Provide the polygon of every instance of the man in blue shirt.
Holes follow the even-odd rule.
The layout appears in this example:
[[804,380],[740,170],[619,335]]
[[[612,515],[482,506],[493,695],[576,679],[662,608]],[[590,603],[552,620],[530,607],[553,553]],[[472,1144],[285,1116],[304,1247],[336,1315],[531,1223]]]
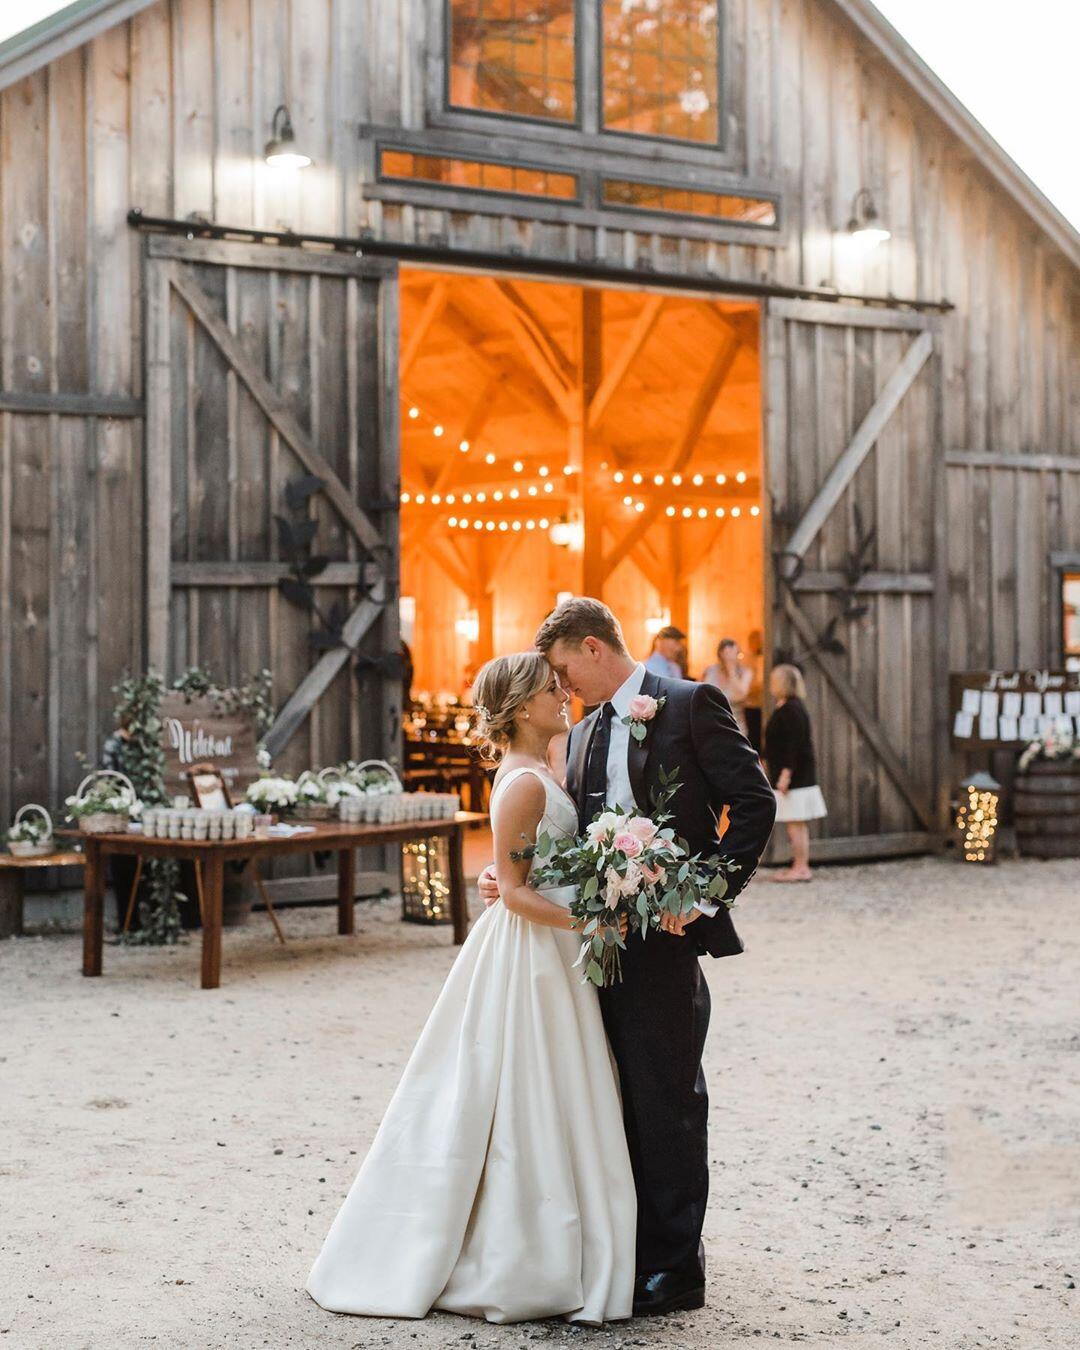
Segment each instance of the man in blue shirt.
[[681,644],[686,641],[686,635],[677,627],[670,625],[660,629],[654,638],[653,649],[645,663],[646,669],[651,673],[661,677],[677,679],[683,678],[683,671],[677,660]]

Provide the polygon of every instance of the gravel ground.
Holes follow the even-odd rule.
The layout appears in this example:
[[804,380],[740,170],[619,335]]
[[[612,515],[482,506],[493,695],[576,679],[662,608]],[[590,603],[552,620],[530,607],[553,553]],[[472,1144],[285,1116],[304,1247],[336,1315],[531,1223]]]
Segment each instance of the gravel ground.
[[399,924],[392,903],[361,905],[355,938],[335,937],[333,910],[285,912],[289,946],[278,948],[263,915],[226,937],[223,988],[199,991],[197,943],[170,950],[106,949],[104,979],[82,979],[78,937],[21,938],[0,945],[0,1347],[370,1347],[525,1347],[541,1341],[612,1346],[720,1347],[771,1340],[900,1347],[1075,1347],[1080,1204],[1080,864],[1009,862],[983,872],[933,859],[821,870],[814,886],[781,888],[757,880],[736,911],[749,952],[740,959],[705,963],[714,1001],[706,1065],[711,1091],[712,1193],[705,1234],[710,1270],[707,1308],[698,1313],[583,1331],[556,1322],[500,1328],[439,1314],[419,1323],[332,1316],[303,1293],[306,1272],[369,1141],[453,955],[448,931]]

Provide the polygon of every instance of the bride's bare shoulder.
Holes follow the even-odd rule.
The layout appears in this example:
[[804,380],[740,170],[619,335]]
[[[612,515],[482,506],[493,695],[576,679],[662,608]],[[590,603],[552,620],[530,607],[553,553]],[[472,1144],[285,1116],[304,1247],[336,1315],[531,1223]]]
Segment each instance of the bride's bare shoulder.
[[492,786],[492,807],[493,825],[497,828],[506,822],[516,826],[534,818],[538,821],[543,814],[546,804],[546,788],[538,771],[531,768],[518,772],[508,766],[498,772]]

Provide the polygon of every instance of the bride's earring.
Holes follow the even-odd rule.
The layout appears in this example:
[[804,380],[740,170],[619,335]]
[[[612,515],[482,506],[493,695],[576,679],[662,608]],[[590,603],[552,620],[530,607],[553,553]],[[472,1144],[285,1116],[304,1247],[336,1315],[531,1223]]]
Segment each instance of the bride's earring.
[[523,720],[529,720],[529,714],[527,710],[524,710],[523,715]]

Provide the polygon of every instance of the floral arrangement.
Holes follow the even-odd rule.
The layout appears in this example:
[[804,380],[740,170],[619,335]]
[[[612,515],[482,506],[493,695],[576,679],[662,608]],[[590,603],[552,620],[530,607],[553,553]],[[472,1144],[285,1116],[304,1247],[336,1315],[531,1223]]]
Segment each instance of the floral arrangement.
[[101,780],[90,788],[85,796],[74,795],[65,798],[69,811],[68,820],[77,821],[98,814],[124,816],[137,819],[141,815],[142,804],[128,787],[116,784],[114,780]]
[[[344,782],[355,788],[357,795],[387,795],[400,793],[403,789],[400,780],[391,766],[378,761],[364,762],[346,761],[336,767],[342,778],[335,784],[340,790]],[[343,792],[340,795],[350,795]]]
[[664,809],[679,786],[675,772],[667,776],[661,771],[661,791],[655,799],[656,811],[651,817],[612,808],[598,813],[587,827],[584,837],[555,838],[542,831],[535,845],[511,854],[516,859],[535,856],[541,860],[534,875],[538,885],[576,886],[578,894],[569,907],[575,925],[585,935],[577,964],[586,961],[583,980],[605,988],[621,980],[621,952],[627,948],[621,933],[624,917],[628,935],[636,931],[644,940],[649,930],[659,928],[662,914],[684,917],[699,902],[733,904],[725,899],[728,889],[727,873],[735,866],[715,855],[707,858],[694,854],[668,823],[673,818]]
[[344,797],[360,797],[364,795],[362,790],[335,770],[325,770],[321,773],[306,770],[296,782],[296,800],[292,811],[313,819],[329,819]]
[[1071,759],[1080,760],[1080,739],[1062,726],[1045,728],[1034,741],[1030,742],[1020,757],[1018,767],[1020,771],[1026,770],[1032,762],[1041,759],[1056,761]]
[[9,843],[38,844],[51,837],[51,831],[45,818],[38,816],[26,818],[17,822],[8,829],[6,837]]
[[299,798],[298,784],[285,776],[264,775],[249,785],[246,794],[247,801],[261,812],[286,811],[297,803]]

